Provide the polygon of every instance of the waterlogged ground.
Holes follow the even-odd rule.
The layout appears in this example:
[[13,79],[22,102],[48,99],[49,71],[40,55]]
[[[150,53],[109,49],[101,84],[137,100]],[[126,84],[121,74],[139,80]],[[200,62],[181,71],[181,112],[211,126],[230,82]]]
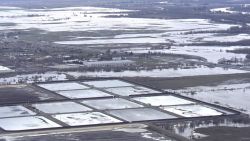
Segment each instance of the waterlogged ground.
[[232,141],[240,141],[240,139],[247,138],[249,137],[249,134],[247,134],[247,130],[248,132],[250,126],[249,121],[250,120],[241,120],[233,119],[235,120],[227,119],[217,119],[219,120],[190,121],[175,123],[170,123],[167,127],[166,125],[166,129],[171,130],[176,133],[187,138],[200,141],[209,141],[211,140],[216,141],[220,141],[226,139]]
[[47,73],[42,73],[28,74],[18,75],[7,77],[1,77],[0,80],[0,84],[2,85],[11,84],[28,83],[43,82],[50,81],[54,81],[67,80],[67,76],[64,74],[56,72],[45,72]]
[[[235,42],[250,39],[248,34],[236,34],[232,35],[224,33],[219,35],[217,32],[226,31],[232,27],[241,25],[221,23],[206,19],[172,19],[132,18],[131,14],[138,12],[138,10],[130,10],[114,8],[88,7],[73,7],[53,8],[31,9],[16,7],[0,7],[0,23],[5,25],[0,27],[0,31],[20,31],[22,34],[13,37],[17,40],[34,41],[54,43],[59,46],[76,46],[81,48],[87,48],[94,47],[100,49],[106,49],[110,47],[117,48],[126,46],[126,48],[134,48],[139,44],[145,48],[126,49],[126,53],[131,52],[137,55],[149,52],[179,55],[197,56],[206,59],[209,63],[213,63],[217,64],[220,59],[229,59],[236,58],[242,61],[246,58],[246,54],[234,54],[227,51],[247,47],[235,46],[230,47],[214,46],[178,46],[181,45],[189,45],[194,43],[217,42]],[[145,64],[147,65],[139,69],[142,71],[108,72],[72,72],[67,73],[76,77],[80,76],[101,77],[107,77],[111,76],[118,77],[126,76],[130,77],[139,76],[145,77],[149,76],[156,77],[178,77],[198,75],[216,75],[220,74],[241,73],[245,71],[229,69],[226,70],[218,67],[212,68],[204,67],[200,67],[189,69],[164,69],[162,70],[156,69],[149,71],[144,71],[151,64]],[[151,50],[146,47],[150,46],[169,43],[175,45],[168,49]],[[57,69],[54,65],[63,66],[64,64],[59,64],[65,61],[61,58],[60,62],[49,67]],[[8,41],[8,37],[4,36],[4,41]],[[207,61],[201,62],[197,62],[206,65]],[[135,67],[141,67],[137,63]],[[81,58],[82,56],[75,55],[78,57]],[[48,62],[42,62],[44,65]],[[24,63],[22,66],[28,65]],[[102,70],[98,68],[95,70]],[[40,58],[46,58],[47,56]]]
[[130,13],[138,12],[130,10],[109,8],[89,7],[69,7],[59,8],[37,9],[27,9],[15,7],[0,7],[0,16],[1,18],[0,23],[5,24],[5,26],[1,26],[0,30],[25,30],[36,29],[40,30],[40,34],[41,36],[55,32],[84,32],[76,37],[75,35],[69,36],[63,38],[61,37],[53,41],[58,44],[75,45],[79,45],[86,44],[84,45],[101,44],[117,44],[158,43],[168,43],[185,44],[206,42],[217,41],[221,42],[231,40],[238,41],[250,39],[248,34],[238,34],[234,35],[211,33],[196,33],[203,31],[223,31],[228,29],[233,26],[238,26],[240,25],[218,23],[205,19],[161,19],[139,18],[130,18]]
[[250,96],[249,94],[250,90],[250,83],[243,83],[239,84],[223,84],[215,86],[206,86],[188,87],[183,89],[175,90],[173,91],[186,96],[190,97],[196,99],[197,99],[211,103],[213,103],[233,108],[241,111],[245,113],[250,114],[250,102],[249,104]]
[[182,68],[176,69],[157,69],[151,70],[131,71],[113,72],[115,71],[106,72],[102,71],[96,72],[67,72],[66,74],[73,76],[76,78],[83,77],[154,77],[158,78],[162,77],[166,78],[183,77],[188,76],[207,75],[212,75],[229,74],[246,73],[248,72],[243,70],[229,69],[224,69],[219,67],[211,68],[207,68],[209,67],[201,66],[203,67],[184,69],[180,69]]
[[[154,69],[149,71],[142,67],[137,71],[130,71],[116,72],[112,71],[80,72],[73,71],[60,73],[56,72],[49,72],[42,74],[29,74],[0,78],[0,84],[6,84],[29,83],[62,80],[68,80],[67,75],[71,75],[75,78],[86,77],[149,77],[154,78],[156,82],[160,79],[167,79],[173,82],[177,79],[181,79],[206,76],[201,82],[209,82],[210,77],[217,75],[228,77],[228,74],[239,74],[243,75],[248,71],[235,69],[225,69],[216,65],[220,59],[229,59],[236,58],[243,61],[246,57],[246,54],[235,54],[227,51],[230,50],[248,48],[247,46],[194,46],[190,44],[238,42],[245,40],[250,40],[250,35],[245,33],[229,34],[223,32],[234,26],[241,26],[236,24],[219,23],[206,19],[162,19],[140,18],[132,18],[131,14],[139,11],[113,8],[87,7],[75,7],[30,9],[15,7],[0,7],[0,32],[19,31],[26,35],[18,34],[14,36],[15,40],[25,40],[33,42],[36,40],[60,46],[67,46],[107,48],[127,47],[126,52],[138,55],[148,53],[177,54],[201,57],[205,59],[198,62],[203,64],[191,68],[161,69]],[[186,96],[208,102],[230,107],[241,111],[247,114],[250,114],[249,94],[250,82],[242,82],[234,84],[224,84],[208,85],[196,84],[195,79],[189,79],[192,86],[183,88],[185,83],[179,82],[178,86],[182,88],[174,91]],[[219,128],[223,128],[223,126],[238,127],[243,127],[245,131],[249,130],[249,124],[243,123],[237,123],[225,120],[225,121],[216,122],[212,121],[208,122],[189,122],[181,124],[174,124],[172,128],[175,132],[188,138],[194,138],[197,140],[208,139],[216,132],[211,132],[209,127],[213,127],[218,133],[222,132]],[[3,140],[45,140],[49,138],[52,140],[73,140],[90,139],[94,138],[93,134],[71,133],[68,134],[48,135],[24,137],[16,138],[4,137]],[[71,115],[67,114],[60,115],[56,115],[57,118],[65,121],[72,125],[84,125],[90,122],[100,123],[111,122],[120,122],[108,117],[104,117],[97,113],[89,115],[86,123],[79,122],[83,115],[75,114]],[[157,141],[170,140],[164,137],[156,135],[143,128],[136,131],[139,135],[138,140],[159,140]],[[220,13],[248,15],[250,12],[238,11],[232,7],[212,8],[210,12],[216,14]],[[24,121],[32,121],[35,126],[44,127],[54,127],[59,126],[42,119],[35,117]],[[8,127],[8,122],[16,122],[20,128],[32,129],[32,127],[27,127],[25,122],[21,125],[19,120],[9,121],[0,121],[6,125],[6,129],[11,129],[15,127]],[[112,134],[116,137],[121,137],[120,131],[128,133],[135,131],[130,128],[128,129],[118,129]],[[175,45],[168,49],[151,49],[153,45],[168,44]],[[189,113],[190,109],[175,107],[169,109],[164,109],[177,112],[185,110]],[[197,114],[201,110],[201,107],[192,107]],[[9,69],[0,65],[0,73]],[[0,41],[10,41],[4,34]],[[212,63],[215,67],[211,68],[203,66]],[[103,132],[104,137],[110,137],[110,133]],[[247,140],[248,136],[243,135],[238,137]],[[81,95],[83,91],[77,91],[79,97],[85,97]],[[122,117],[123,111],[115,111]],[[166,0],[159,4],[170,4]],[[144,48],[136,48],[139,43]],[[70,93],[60,93],[69,97]],[[46,112],[52,105],[47,105]],[[101,93],[95,96],[106,96]],[[84,111],[84,109],[74,109],[78,111]],[[127,134],[136,139],[135,135]],[[167,91],[173,91],[170,87]],[[232,132],[239,132],[233,129]],[[243,5],[244,8],[249,5]],[[232,130],[224,128],[228,131]],[[102,141],[102,138],[97,139]],[[2,64],[6,66],[10,65]]]
[[173,46],[169,49],[159,49],[141,48],[136,48],[124,50],[125,51],[129,53],[141,54],[150,53],[154,53],[173,54],[179,54],[188,55],[197,56],[201,57],[205,59],[209,62],[217,64],[220,59],[225,59],[229,60],[233,58],[236,58],[240,60],[244,60],[246,58],[246,54],[237,54],[229,52],[227,52],[233,50],[238,49],[247,48],[249,47],[239,46],[231,46],[227,47],[223,46],[183,46],[185,47],[179,46]]

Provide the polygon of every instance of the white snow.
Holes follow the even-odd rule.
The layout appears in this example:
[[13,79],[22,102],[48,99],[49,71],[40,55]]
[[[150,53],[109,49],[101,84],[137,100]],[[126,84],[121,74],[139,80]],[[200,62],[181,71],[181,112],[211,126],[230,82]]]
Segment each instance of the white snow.
[[236,34],[234,35],[230,34],[226,34],[208,33],[201,33],[185,34],[181,34],[177,32],[174,35],[173,31],[170,35],[170,33],[166,33],[163,35],[165,38],[165,39],[176,43],[176,45],[181,44],[188,44],[197,43],[214,42],[224,42],[228,43],[232,42],[236,42],[244,40],[250,40],[249,34]]
[[232,11],[231,8],[232,7],[225,7],[221,8],[218,8],[210,9],[211,12],[216,12],[229,13],[229,14],[238,13],[236,11]]
[[132,52],[137,54],[148,53],[159,53],[176,54],[180,54],[197,56],[205,58],[208,62],[217,63],[220,59],[224,58],[230,60],[228,59],[234,58],[245,59],[246,55],[247,54],[238,54],[227,52],[227,50],[231,50],[244,48],[248,48],[249,47],[241,46],[235,46],[225,47],[217,46],[213,47],[209,46],[186,46],[182,47],[178,46],[172,46],[171,49],[149,50],[151,49],[136,49],[136,48],[128,50],[127,52]]
[[212,116],[216,116],[224,114],[214,109],[200,105],[184,105],[182,106],[178,106],[164,107],[160,107],[164,110],[165,110],[169,112],[171,112],[184,117],[195,117]]
[[53,114],[62,113],[80,112],[85,111],[89,111],[93,110],[89,108],[74,102],[54,102],[50,103],[45,103],[33,104],[32,106],[37,109],[45,113]]
[[[90,27],[95,28],[95,25],[99,22],[96,22],[103,19],[105,20],[104,16],[121,15],[125,15],[129,12],[132,12],[128,10],[113,9],[111,8],[82,7],[63,7],[65,8],[49,9],[17,9],[1,10],[0,12],[1,22],[14,23],[18,25],[16,26],[9,26],[7,29],[23,29],[37,28],[42,30],[53,31],[74,31],[81,30],[81,26],[84,30],[88,29],[85,27]],[[101,26],[101,23],[99,23],[99,26]],[[1,29],[6,29],[7,27]],[[109,18],[107,19],[111,19],[113,18]]]
[[88,112],[86,113],[81,113],[67,114],[53,115],[53,117],[71,126],[91,125],[105,124],[110,123],[120,123],[121,121],[119,120],[104,114],[99,112]]
[[[63,7],[65,8],[43,9],[18,9],[0,10],[0,15],[1,19],[0,22],[13,23],[18,24],[15,26],[9,26],[0,28],[1,30],[8,29],[25,29],[36,28],[47,31],[76,31],[81,30],[85,30],[93,28],[93,29],[98,28],[97,24],[101,27],[105,27],[106,23],[103,25],[101,25],[101,21],[106,21],[105,16],[112,16],[127,15],[127,13],[132,11],[126,10],[107,8],[85,7]],[[106,19],[112,19],[111,17]]]
[[0,73],[3,73],[12,72],[14,71],[6,67],[0,65]]
[[83,66],[92,67],[107,66],[113,67],[127,65],[133,64],[136,62],[129,60],[112,60],[110,61],[93,61],[95,62],[91,61],[85,61],[81,62],[83,63]]
[[19,9],[23,9],[19,7],[18,7],[4,6],[0,6],[0,9],[3,10],[8,10]]
[[161,93],[161,92],[150,89],[145,87],[141,87],[137,86],[138,87],[125,87],[109,88],[105,89],[105,90],[121,96],[139,95],[144,94],[150,94]]
[[102,39],[88,40],[72,41],[60,41],[54,42],[58,44],[69,45],[76,45],[87,44],[85,45],[90,44],[127,44],[125,43],[130,44],[135,44],[144,43],[148,44],[161,43],[168,43],[168,41],[167,40],[162,38],[163,39],[157,38],[148,37],[146,38],[134,38],[126,39],[128,38],[122,39]]
[[[209,37],[210,35],[201,34],[193,35],[195,36],[182,34],[191,31],[197,31],[226,30],[235,25],[215,23],[206,19],[167,19],[134,18],[122,17],[116,18],[107,16],[122,16],[135,11],[119,9],[90,7],[63,7],[65,8],[39,9],[31,9],[9,8],[8,10],[0,8],[0,23],[15,23],[12,25],[0,27],[0,30],[17,29],[38,29],[42,30],[46,33],[49,32],[70,31],[74,32],[75,31],[102,31],[106,30],[113,31],[123,31],[120,34],[106,37],[101,36],[84,38],[80,37],[69,37],[63,41],[55,41],[55,43],[62,44],[100,44],[123,43],[168,43],[172,41],[179,43],[185,40],[189,42],[199,40],[200,37]],[[138,32],[129,34],[125,31],[133,31],[135,30]]]
[[58,91],[57,93],[64,96],[72,99],[87,98],[91,98],[106,97],[112,97],[112,95],[106,93],[98,90],[92,89],[87,89],[85,90],[74,90],[62,91]]
[[136,108],[143,107],[143,106],[138,104],[124,99],[118,98],[115,98],[111,99],[104,99],[92,100],[88,100],[81,102],[91,107],[95,107],[93,108],[101,110],[112,109],[121,109],[132,108]]
[[149,108],[139,108],[137,109],[130,109],[114,110],[108,111],[110,114],[125,120],[130,122],[135,121],[143,121],[152,120],[169,119],[173,119],[177,117],[170,115],[169,115],[165,113]]
[[230,74],[247,73],[248,71],[232,69],[225,69],[218,67],[213,68],[209,68],[204,66],[201,67],[189,69],[180,69],[182,68],[176,69],[157,69],[149,70],[133,71],[113,72],[106,72],[102,71],[96,72],[68,72],[66,73],[77,78],[81,76],[90,77],[162,77],[166,78],[179,77],[192,76],[211,75]]
[[212,42],[235,42],[245,40],[250,40],[250,35],[248,34],[236,34],[238,35],[223,36],[218,36],[206,37],[201,41]]
[[223,84],[215,86],[202,86],[192,87],[188,87],[184,89],[176,90],[176,92],[185,93],[189,93],[191,91],[198,92],[202,92],[217,91],[221,91],[230,90],[228,91],[232,90],[231,91],[235,90],[239,90],[243,89],[248,90],[249,87],[250,89],[250,83],[240,83],[238,84]]
[[[210,9],[211,12],[217,13],[218,12],[230,14],[244,14],[242,15],[250,14],[250,12],[245,12],[232,10],[232,7],[221,7],[223,8],[218,8]],[[244,5],[244,7],[248,7],[248,5]]]
[[179,31],[174,31],[176,32],[169,32],[165,33],[162,35],[165,39],[174,43],[177,45],[184,44],[201,43],[203,43],[205,38],[207,38],[215,36],[217,34],[211,33],[201,33],[189,34],[183,33]]
[[161,1],[163,2],[159,2],[157,3],[164,4],[168,4],[170,2],[168,1]]
[[22,106],[7,106],[3,107],[0,107],[0,118],[11,117],[26,116],[36,115],[36,113]]
[[174,140],[169,138],[158,135],[159,136],[152,134],[154,133],[148,132],[144,133],[141,133],[142,137],[146,139],[148,139],[154,141],[174,141]]
[[107,29],[116,30],[124,28],[124,30],[131,30],[131,28],[143,28],[147,30],[152,29],[150,30],[159,29],[163,29],[171,31],[176,30],[206,29],[224,29],[230,27],[230,25],[224,24],[208,24],[212,22],[205,19],[176,19],[172,20],[152,19],[136,18],[132,18],[122,17],[118,18],[106,17],[109,16],[125,15],[134,11],[117,9],[108,8],[86,7],[65,7],[58,9],[17,9],[1,10],[0,15],[1,19],[0,22],[13,23],[17,24],[16,26],[2,27],[2,29],[24,29],[37,28],[42,30],[51,31],[75,31],[98,30],[102,30]]
[[0,78],[0,84],[13,84],[24,83],[28,83],[41,82],[52,81],[67,80],[66,76],[67,75],[56,72],[49,72],[45,73],[39,73],[23,75],[18,75],[10,77],[4,77]]
[[129,43],[133,44],[148,43],[154,44],[152,43],[168,43],[173,42],[177,45],[182,44],[201,43],[208,42],[235,42],[245,40],[250,40],[250,38],[249,34],[240,34],[232,35],[226,34],[206,33],[202,33],[186,34],[179,31],[173,31],[169,32],[159,33],[154,33],[134,34],[122,34],[114,36],[113,38],[109,37],[103,38],[103,39],[99,37],[91,39],[77,40],[71,41],[59,41],[54,43],[61,44],[70,44],[74,45],[85,44],[120,44]]
[[149,97],[142,97],[132,98],[135,100],[143,103],[148,104],[152,106],[162,106],[177,105],[190,104],[194,104],[194,102],[190,101],[180,98],[173,96],[151,96]]
[[135,85],[125,82],[124,82],[120,80],[102,80],[98,81],[90,81],[82,82],[82,83],[95,87],[99,88],[112,87],[122,87],[129,86],[133,86]]
[[44,117],[38,116],[34,116],[32,117],[24,117],[12,118],[8,118],[0,119],[0,127],[5,130],[10,131],[17,131],[28,130],[37,129],[52,128],[61,127],[61,126],[48,119]]
[[149,131],[147,129],[148,126],[144,124],[128,124],[128,126],[124,127],[116,127],[113,129],[111,130],[114,131],[120,131],[128,133],[141,133]]
[[88,89],[88,87],[75,82],[64,82],[66,83],[60,82],[62,83],[53,83],[43,84],[39,84],[37,85],[48,90],[53,91],[58,91],[73,90],[84,89]]

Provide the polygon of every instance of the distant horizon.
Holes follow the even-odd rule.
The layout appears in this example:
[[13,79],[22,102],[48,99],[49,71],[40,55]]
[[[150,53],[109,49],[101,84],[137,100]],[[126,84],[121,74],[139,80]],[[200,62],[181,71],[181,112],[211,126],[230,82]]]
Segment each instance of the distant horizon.
[[0,6],[11,6],[27,8],[35,8],[50,7],[58,7],[71,6],[75,6],[83,4],[88,2],[89,0],[83,2],[82,0],[38,0],[40,1],[36,0],[1,0]]
[[[28,8],[41,8],[46,7],[51,8],[60,7],[79,6],[118,6],[122,3],[132,2],[130,1],[132,0],[109,0],[105,1],[101,0],[1,0],[0,6],[10,6]],[[165,1],[163,0],[153,0],[155,1],[147,0],[135,0],[138,2],[145,2],[150,3],[160,1]]]

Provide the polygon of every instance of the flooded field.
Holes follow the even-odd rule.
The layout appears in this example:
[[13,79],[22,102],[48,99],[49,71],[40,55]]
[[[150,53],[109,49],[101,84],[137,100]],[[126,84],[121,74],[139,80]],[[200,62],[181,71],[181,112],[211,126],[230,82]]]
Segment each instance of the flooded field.
[[207,86],[189,87],[184,89],[178,90],[175,91],[179,93],[181,93],[180,94],[205,101],[222,105],[226,106],[240,110],[245,113],[250,114],[250,107],[249,102],[248,102],[250,97],[249,92],[250,84],[248,83],[242,83],[240,84],[231,84],[223,85],[211,86]]
[[[168,141],[183,140],[182,136],[197,141],[218,141],[225,140],[229,141],[248,140],[250,107],[249,100],[250,81],[249,77],[250,63],[250,17],[249,2],[243,0],[239,1],[229,0],[213,0],[209,3],[203,0],[135,0],[111,0],[107,1],[95,0],[88,1],[76,0],[45,0],[39,1],[9,0],[2,0],[0,6],[0,129],[0,133],[16,134],[27,133],[27,135],[19,137],[12,136],[0,137],[2,141],[57,140],[105,140]],[[117,126],[130,125],[138,122],[146,123],[149,127],[123,128]],[[42,131],[42,135],[33,135]],[[88,130],[82,134],[82,130]]]
[[181,77],[190,76],[209,75],[215,75],[228,74],[247,73],[248,71],[232,69],[225,69],[217,67],[213,68],[203,67],[199,67],[197,68],[183,69],[179,68],[175,69],[158,69],[150,70],[132,71],[112,72],[106,72],[102,71],[98,72],[68,72],[66,73],[75,77],[75,78],[82,77],[149,77],[147,76],[154,77],[164,77],[168,78]]

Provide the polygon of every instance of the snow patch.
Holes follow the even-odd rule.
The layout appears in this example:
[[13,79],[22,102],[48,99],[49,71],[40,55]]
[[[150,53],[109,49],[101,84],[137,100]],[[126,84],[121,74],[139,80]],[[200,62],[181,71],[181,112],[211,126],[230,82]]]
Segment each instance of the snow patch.
[[178,106],[164,107],[160,107],[164,110],[165,110],[169,112],[171,112],[184,117],[197,117],[212,116],[216,116],[224,114],[220,112],[211,108],[200,105],[184,105],[182,106]]
[[10,131],[17,131],[28,130],[37,129],[52,128],[61,127],[61,126],[48,119],[44,117],[38,116],[35,116],[31,117],[26,117],[8,118],[0,119],[0,127],[5,130]]
[[173,96],[152,96],[148,97],[141,97],[133,98],[134,100],[139,101],[143,103],[148,104],[152,106],[160,106],[175,105],[191,104],[194,104],[194,102],[190,101],[180,98]]
[[62,113],[80,112],[86,111],[90,111],[93,110],[89,108],[79,104],[72,102],[54,102],[52,103],[47,103],[33,104],[32,106],[37,109],[45,113],[53,114]]
[[119,120],[104,114],[99,112],[89,112],[85,113],[81,113],[67,114],[53,115],[53,117],[71,126],[89,125],[107,124],[108,123],[120,123],[121,121]]

